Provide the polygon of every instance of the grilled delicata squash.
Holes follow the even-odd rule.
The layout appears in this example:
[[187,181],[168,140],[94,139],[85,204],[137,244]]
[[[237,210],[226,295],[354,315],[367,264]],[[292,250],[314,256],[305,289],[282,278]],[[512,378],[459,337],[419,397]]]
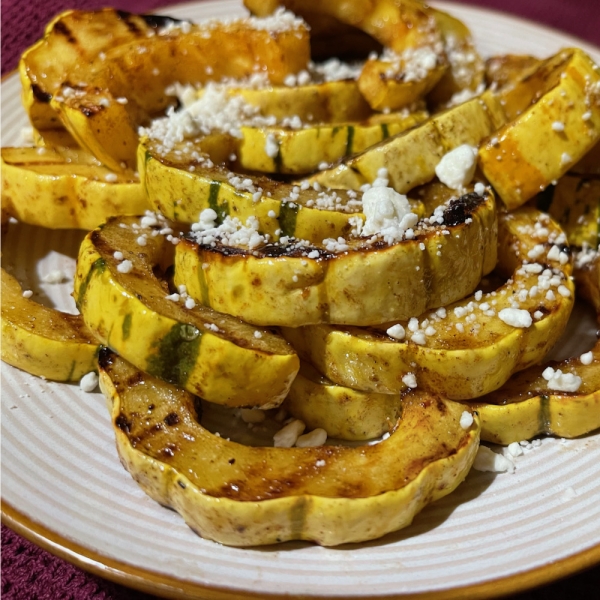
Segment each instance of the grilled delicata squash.
[[233,546],[253,546],[293,540],[308,540],[326,546],[371,540],[406,526],[425,505],[451,492],[466,476],[478,449],[479,433],[478,416],[467,430],[459,423],[465,406],[422,394],[404,403],[401,417],[394,426],[388,439],[376,445],[355,447],[325,446],[306,448],[253,447],[242,445],[212,434],[199,423],[195,399],[191,394],[143,373],[112,353],[103,351],[99,359],[101,388],[109,401],[119,455],[122,463],[140,486],[151,498],[178,511],[188,525],[202,537]]
[[177,285],[185,284],[191,297],[216,310],[237,316],[251,323],[294,327],[320,323],[371,325],[421,314],[425,309],[447,305],[473,291],[483,275],[491,271],[496,263],[496,215],[494,198],[489,190],[482,196],[472,193],[450,201],[444,211],[444,228],[426,225],[423,220],[415,225],[413,237],[389,245],[385,240],[356,237],[344,240],[343,246],[336,251],[339,240],[332,240],[333,248],[325,244],[306,244],[293,239],[280,244],[264,243],[256,247],[228,245],[218,238],[200,245],[191,234],[176,246],[175,281]]
[[74,294],[77,305],[86,323],[101,341],[147,372],[179,385],[209,401],[231,406],[251,406],[270,408],[281,404],[299,367],[299,361],[293,349],[279,336],[265,329],[257,329],[227,315],[221,314],[201,306],[185,305],[179,294],[171,295],[165,283],[160,281],[155,274],[168,265],[173,245],[165,236],[167,224],[148,214],[143,220],[131,218],[111,219],[103,226],[89,233],[82,244],[78,259]]
[[74,150],[67,152],[44,147],[39,148],[31,147],[18,148],[4,147],[1,152],[2,210],[22,222],[54,229],[91,229],[99,225],[111,216],[140,214],[149,208],[145,193],[137,178],[125,174],[115,174],[102,166],[86,152]]
[[288,395],[283,405],[290,415],[304,422],[309,430],[320,428],[325,429],[329,437],[352,441],[374,439],[387,432],[400,416],[402,405],[402,398],[400,394],[389,394],[360,391],[334,384],[306,362],[302,362],[300,370],[293,382]]
[[96,360],[99,342],[85,325],[81,316],[64,313],[45,307],[24,296],[18,280],[1,268],[1,328],[2,334],[1,353],[2,361],[34,375],[57,381],[79,381],[82,376],[97,369]]
[[434,115],[420,125],[383,141],[354,156],[344,159],[331,167],[305,179],[311,183],[316,182],[326,187],[349,189],[359,189],[364,183],[373,183],[380,168],[387,168],[391,187],[401,193],[406,193],[415,187],[431,181],[435,176],[435,168],[446,153],[463,144],[478,146],[481,140],[494,133],[504,122],[504,112],[499,100],[489,92],[484,92],[480,97],[474,98],[440,113]]
[[[450,399],[471,399],[495,390],[504,384],[512,374],[540,361],[553,346],[565,328],[573,306],[574,288],[571,276],[572,269],[562,230],[546,214],[528,208],[499,216],[499,268],[510,279],[496,290],[472,295],[441,309],[433,309],[412,320],[370,328],[342,327],[322,325],[283,329],[283,334],[305,360],[309,361],[326,377],[339,385],[360,390],[392,394],[404,391],[412,375],[418,388],[439,393]],[[528,326],[511,325],[500,318],[510,314],[515,302],[531,322]]]
[[142,39],[175,20],[155,15],[135,15],[124,11],[107,8],[95,11],[69,10],[60,14],[46,26],[44,36],[22,54],[19,66],[19,71],[22,85],[22,100],[32,125],[39,130],[60,128],[61,124],[57,114],[50,106],[50,102],[70,73],[80,63],[87,63],[116,45]]
[[264,21],[248,18],[225,23],[213,21],[200,25],[185,23],[160,29],[156,35],[113,47],[91,62],[69,71],[66,82],[50,102],[52,107],[59,113],[62,122],[80,145],[88,150],[102,163],[116,172],[125,168],[136,169],[137,128],[161,113],[175,100],[165,90],[175,82],[199,84],[210,79],[213,72],[223,77],[238,78],[249,77],[258,71],[265,71],[273,84],[282,83],[286,76],[306,68],[309,58],[309,36],[305,24],[298,19],[275,19],[271,29]]
[[[600,427],[600,343],[597,343],[586,358],[575,357],[559,362],[553,362],[534,366],[517,374],[498,390],[468,403],[469,407],[478,412],[481,419],[482,428],[481,435],[483,440],[506,445],[534,437],[541,434],[553,435],[565,438],[573,438],[592,432]],[[549,368],[580,379],[579,387],[570,391],[560,391],[552,387],[552,381],[545,369]]]
[[[214,210],[220,223],[227,217],[237,218],[244,224],[250,218],[257,220],[259,230],[274,242],[283,237],[292,237],[316,242],[348,235],[352,229],[351,218],[362,217],[357,192],[344,190],[322,190],[319,185],[297,185],[280,182],[263,176],[239,175],[220,163],[235,150],[234,139],[228,135],[213,134],[178,145],[165,153],[158,142],[143,138],[139,148],[140,177],[150,203],[159,212],[170,219],[185,223],[197,223],[201,212],[209,208]],[[411,203],[413,212],[422,214],[422,203],[415,201]]]
[[536,70],[527,75],[506,92],[499,92],[508,115],[519,114],[484,141],[479,150],[479,165],[507,208],[511,210],[523,204],[563,175],[585,155],[600,139],[600,74],[597,67],[581,49],[566,49],[542,63]]

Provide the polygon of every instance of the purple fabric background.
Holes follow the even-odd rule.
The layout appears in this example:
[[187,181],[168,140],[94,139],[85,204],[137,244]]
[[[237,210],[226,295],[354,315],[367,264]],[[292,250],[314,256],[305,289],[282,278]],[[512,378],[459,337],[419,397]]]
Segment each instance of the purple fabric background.
[[[154,596],[135,591],[87,573],[38,548],[2,525],[2,564],[1,595],[4,600],[153,600]],[[110,5],[133,12],[145,12],[179,2],[166,0],[48,0],[41,2],[34,0],[2,0],[2,73],[11,72],[16,66],[20,52],[40,36],[47,21],[58,12],[70,6],[89,10]],[[464,4],[483,6],[512,13],[567,32],[600,46],[600,0],[462,0]],[[600,566],[588,571],[534,591],[513,596],[514,600],[536,600],[584,598],[596,598],[600,587]]]

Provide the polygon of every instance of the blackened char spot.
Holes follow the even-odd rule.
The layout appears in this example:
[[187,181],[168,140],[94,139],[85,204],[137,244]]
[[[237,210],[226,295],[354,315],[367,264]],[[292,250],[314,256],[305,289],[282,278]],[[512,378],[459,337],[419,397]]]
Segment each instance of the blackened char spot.
[[45,103],[49,103],[52,98],[51,94],[43,90],[36,84],[32,84],[31,87],[32,93],[37,101]]
[[164,419],[164,422],[169,426],[173,426],[178,424],[180,420],[178,414],[174,412],[170,412]]
[[150,27],[157,29],[166,27],[172,23],[180,23],[181,21],[177,19],[171,17],[160,15],[150,15],[147,14],[139,16],[146,22],[146,24]]
[[139,28],[136,24],[132,19],[132,14],[126,11],[116,10],[115,12],[133,34],[139,34],[140,32]]
[[57,21],[53,28],[54,32],[64,35],[68,42],[72,44],[76,44],[77,42],[76,38],[75,38],[70,30],[63,21]]
[[448,226],[454,226],[465,222],[475,210],[482,203],[482,197],[475,193],[470,193],[464,195],[459,198],[451,200],[448,207],[444,213],[444,224]]
[[131,429],[131,425],[124,413],[120,413],[116,418],[115,421],[115,425],[120,429],[126,433],[129,433]]
[[99,351],[98,356],[98,364],[101,369],[106,369],[112,365],[115,357],[115,353],[110,349],[108,347],[102,346]]

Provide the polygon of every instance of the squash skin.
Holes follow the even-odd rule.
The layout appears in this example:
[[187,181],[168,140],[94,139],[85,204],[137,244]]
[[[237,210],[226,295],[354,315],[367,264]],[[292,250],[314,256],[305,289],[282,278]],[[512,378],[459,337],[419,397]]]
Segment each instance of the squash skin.
[[[396,342],[385,334],[391,323],[373,329],[343,328],[323,324],[297,328],[283,327],[283,333],[304,360],[311,362],[323,375],[340,385],[360,390],[382,393],[399,393],[407,388],[401,379],[409,372],[415,374],[420,388],[440,393],[453,400],[471,399],[493,391],[503,385],[513,373],[526,368],[542,359],[564,331],[573,307],[575,289],[571,279],[572,265],[544,259],[548,266],[556,270],[571,295],[566,298],[557,293],[554,301],[545,301],[542,296],[531,298],[523,306],[532,314],[541,309],[544,316],[526,329],[515,328],[501,322],[497,315],[487,316],[476,308],[477,321],[481,327],[481,334],[474,338],[469,332],[469,325],[455,315],[454,310],[466,310],[470,304],[478,304],[473,295],[445,307],[448,316],[438,322],[435,308],[419,316],[419,323],[428,318],[437,333],[422,346],[407,340]],[[510,214],[501,214],[499,218],[499,257],[503,273],[508,275],[518,270],[528,258],[527,253],[538,243],[532,235],[520,233],[520,229],[533,226],[543,214],[532,208],[524,208]],[[511,297],[521,287],[528,289],[537,283],[537,274],[513,273],[512,279],[495,291],[497,296],[485,295],[481,302],[496,302],[495,311],[509,306]],[[560,235],[562,229],[549,219],[545,225],[553,235]],[[461,334],[455,329],[455,323],[464,322],[465,333]],[[408,331],[408,323],[402,322],[403,327]]]
[[489,273],[496,263],[496,210],[492,194],[487,191],[484,198],[471,193],[455,201],[457,206],[469,206],[467,220],[445,228],[449,235],[442,235],[442,230],[416,231],[415,238],[388,246],[384,241],[365,248],[359,238],[350,239],[348,252],[333,254],[325,251],[322,245],[314,245],[320,251],[317,258],[307,258],[310,250],[269,255],[268,248],[257,255],[252,251],[220,245],[202,246],[187,238],[176,247],[175,280],[177,284],[185,284],[193,297],[218,311],[235,315],[250,323],[293,327],[322,323],[365,325],[377,324],[418,315],[428,308],[442,306],[462,297],[474,289],[483,275]]
[[61,382],[79,381],[82,376],[97,369],[96,358],[99,347],[98,341],[84,323],[80,315],[67,314],[43,306],[32,300],[23,297],[21,287],[15,278],[2,268],[1,273],[2,298],[1,321],[2,345],[1,343],[2,361],[37,376]]
[[[371,183],[376,179],[379,169],[386,167],[391,187],[403,194],[420,185],[430,182],[435,176],[435,168],[446,153],[463,144],[478,146],[481,141],[494,133],[506,120],[503,108],[498,98],[488,91],[478,97],[434,115],[417,127],[388,139],[327,169],[305,179],[311,183],[317,182],[325,187],[348,189],[358,189],[366,183]],[[407,156],[411,157],[410,161],[405,160]]]
[[[541,64],[538,69],[528,75],[507,92],[501,92],[510,121],[487,139],[479,149],[479,164],[486,177],[493,186],[509,211],[523,204],[562,176],[582,158],[600,139],[600,76],[594,63],[581,49],[566,49]],[[584,120],[583,115],[588,113],[590,118]],[[555,129],[555,123],[560,123],[559,130]]]
[[150,207],[141,184],[132,177],[117,174],[115,182],[106,180],[114,175],[105,168],[91,161],[85,152],[72,151],[72,156],[63,157],[60,152],[50,148],[42,148],[42,153],[36,148],[2,148],[2,209],[21,222],[53,229],[93,229],[112,216],[141,214]]
[[[425,396],[406,403],[403,416],[388,439],[375,446],[352,448],[325,446],[313,448],[275,448],[242,446],[211,434],[195,421],[192,396],[144,375],[114,355],[103,354],[100,359],[101,388],[109,401],[119,455],[123,464],[146,493],[157,501],[178,511],[189,526],[203,537],[234,546],[253,546],[293,540],[307,540],[329,546],[375,539],[410,524],[415,514],[428,503],[450,493],[466,476],[478,448],[479,432],[478,417],[467,431],[458,425],[464,406]],[[141,421],[135,414],[153,402],[152,410]],[[365,477],[360,471],[368,465],[377,471]],[[151,431],[142,421],[161,424]],[[416,442],[428,436],[427,448]],[[379,477],[380,469],[390,469],[389,474]],[[263,477],[251,477],[258,467]],[[158,388],[154,395],[148,396],[150,387]]]
[[[74,292],[77,305],[88,327],[97,334],[100,340],[145,370],[178,384],[210,401],[232,406],[259,406],[270,409],[282,402],[299,367],[299,359],[293,350],[281,337],[266,330],[259,330],[260,337],[254,335],[256,329],[236,319],[198,306],[190,310],[166,298],[169,293],[166,284],[157,279],[153,269],[168,264],[172,244],[162,235],[152,236],[152,228],[130,228],[137,221],[133,218],[111,219],[101,228],[91,231],[80,246]],[[118,272],[119,261],[113,257],[116,251],[122,252],[125,259],[132,261],[132,270],[128,273]],[[144,232],[148,241],[141,247],[135,240]]]

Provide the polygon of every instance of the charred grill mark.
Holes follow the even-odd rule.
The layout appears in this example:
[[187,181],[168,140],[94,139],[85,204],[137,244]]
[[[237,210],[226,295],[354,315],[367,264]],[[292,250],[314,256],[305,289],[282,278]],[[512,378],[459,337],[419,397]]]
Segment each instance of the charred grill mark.
[[141,33],[140,29],[136,23],[132,19],[133,15],[129,12],[120,10],[115,10],[117,16],[124,22],[127,27],[132,33],[137,35]]
[[37,101],[45,103],[49,103],[52,98],[52,94],[49,93],[43,90],[39,85],[35,84],[31,84],[31,89],[34,96]]
[[116,355],[111,349],[105,346],[101,346],[98,355],[98,364],[101,369],[109,369],[114,363]]
[[448,226],[455,226],[463,223],[472,215],[484,199],[476,193],[470,193],[450,201],[449,205],[444,214],[444,223]]
[[166,457],[172,457],[174,456],[176,451],[177,451],[177,445],[173,443],[169,443],[165,445],[165,446],[160,452],[160,454]]
[[57,33],[62,35],[66,38],[69,43],[73,44],[77,44],[77,39],[73,35],[71,31],[64,22],[60,21],[55,23],[53,30]]
[[100,105],[88,105],[80,108],[81,111],[83,115],[89,118],[101,112],[105,108]]

